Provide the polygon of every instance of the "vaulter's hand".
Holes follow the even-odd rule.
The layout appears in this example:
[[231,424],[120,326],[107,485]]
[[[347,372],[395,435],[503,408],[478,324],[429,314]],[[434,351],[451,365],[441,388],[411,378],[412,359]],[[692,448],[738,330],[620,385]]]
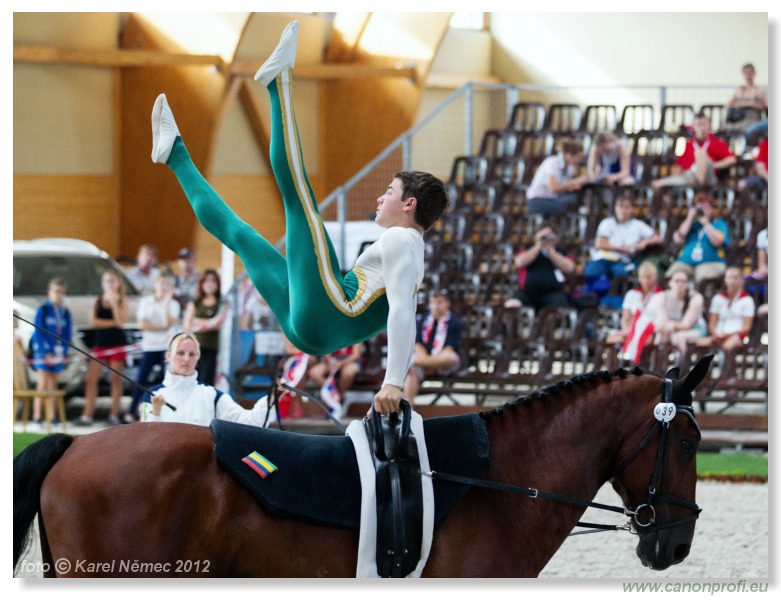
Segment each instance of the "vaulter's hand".
[[377,413],[384,414],[389,414],[393,412],[398,412],[403,393],[401,388],[386,383],[374,397],[374,408]]

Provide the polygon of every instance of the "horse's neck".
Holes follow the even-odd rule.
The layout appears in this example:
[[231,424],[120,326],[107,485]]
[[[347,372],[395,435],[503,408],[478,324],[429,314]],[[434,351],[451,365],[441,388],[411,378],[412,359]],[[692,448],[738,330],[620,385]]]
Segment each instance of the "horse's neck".
[[[532,399],[526,404],[492,417],[500,421],[512,421],[511,427],[507,427],[508,423],[500,424],[501,431],[513,430],[515,435],[503,435],[501,441],[492,436],[491,447],[492,455],[504,455],[508,459],[501,461],[501,465],[511,465],[519,460],[525,465],[521,469],[510,468],[522,477],[534,477],[535,481],[519,481],[518,485],[541,488],[549,484],[559,488],[565,481],[570,493],[584,495],[591,499],[610,476],[622,447],[635,432],[632,423],[637,420],[636,397],[632,380],[613,379],[609,381],[573,386],[568,390],[561,390],[544,399]],[[493,429],[489,421],[489,432]]]

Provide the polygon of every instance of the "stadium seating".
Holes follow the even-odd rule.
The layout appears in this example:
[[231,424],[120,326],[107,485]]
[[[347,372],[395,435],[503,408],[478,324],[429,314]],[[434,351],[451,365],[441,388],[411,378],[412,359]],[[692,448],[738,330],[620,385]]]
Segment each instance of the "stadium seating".
[[[662,105],[657,124],[653,105],[625,105],[619,119],[617,107],[609,105],[550,104],[526,102],[515,105],[506,128],[485,131],[478,155],[455,157],[449,184],[455,207],[427,234],[427,286],[449,288],[454,310],[465,322],[461,351],[462,367],[455,376],[427,378],[420,393],[435,389],[436,401],[460,393],[474,393],[479,403],[491,395],[512,395],[583,371],[632,366],[618,348],[604,345],[605,332],[618,326],[620,311],[604,306],[582,309],[504,309],[504,304],[518,285],[512,257],[521,248],[530,244],[542,218],[526,213],[526,189],[538,164],[555,150],[557,141],[566,136],[587,141],[598,131],[613,130],[627,141],[639,172],[638,184],[621,188],[618,193],[632,198],[635,215],[659,230],[665,252],[671,256],[678,252],[671,238],[695,196],[692,187],[666,188],[662,197],[653,195],[649,186],[651,180],[667,175],[689,134],[696,110],[692,104]],[[755,234],[767,224],[767,191],[754,190],[736,194],[737,179],[751,172],[747,162],[742,171],[733,170],[714,192],[714,211],[729,222],[731,241],[727,260],[748,272],[755,267]],[[757,319],[745,351],[728,358],[718,356],[708,390],[728,390],[736,401],[757,398],[757,391],[767,390],[767,317]],[[590,185],[583,191],[581,211],[549,218],[560,233],[559,247],[574,257],[579,268],[568,284],[571,292],[583,283],[582,268],[587,261],[598,223],[612,212],[614,194]],[[688,355],[664,346],[646,348],[640,366],[660,373],[677,364],[684,368],[709,349],[691,348]],[[632,277],[616,280],[613,292],[619,296],[637,283]],[[722,282],[706,281],[700,286],[708,304]],[[714,119],[714,128],[720,128],[722,107],[710,105],[701,108]],[[752,288],[758,303],[767,298],[767,285]],[[419,294],[419,313],[425,312],[426,294]],[[738,375],[720,377],[725,369]]]
[[[490,396],[515,396],[527,390],[586,371],[632,366],[617,346],[603,343],[608,331],[619,327],[621,311],[605,306],[582,309],[506,309],[504,304],[518,286],[513,260],[516,251],[531,244],[543,218],[526,212],[526,190],[540,161],[556,151],[556,144],[565,136],[588,142],[597,131],[613,130],[628,143],[638,176],[637,184],[606,192],[598,186],[588,186],[582,191],[580,211],[549,218],[561,235],[558,246],[576,260],[576,273],[567,280],[571,292],[584,283],[582,272],[600,220],[612,214],[616,194],[632,198],[635,217],[646,221],[659,231],[665,253],[673,257],[678,251],[671,238],[695,196],[691,187],[666,187],[663,194],[652,194],[650,181],[668,174],[689,135],[696,109],[691,103],[661,106],[657,123],[655,107],[647,104],[625,105],[620,112],[613,105],[544,104],[525,101],[514,106],[506,128],[485,131],[477,155],[455,157],[448,185],[452,207],[426,235],[426,275],[418,297],[418,314],[425,313],[430,290],[448,288],[454,312],[464,320],[460,371],[452,376],[426,378],[420,393],[434,393],[434,402],[462,393],[473,394],[479,405]],[[739,354],[726,356],[718,350],[691,346],[683,354],[667,346],[647,347],[640,359],[643,368],[662,373],[676,364],[687,370],[704,353],[716,353],[715,365],[696,396],[703,408],[712,395],[734,402],[767,400],[767,316],[756,318],[749,341]],[[731,241],[727,254],[728,262],[740,266],[746,274],[756,267],[755,235],[767,225],[767,191],[753,189],[738,194],[736,181],[752,172],[753,161],[745,158],[745,139],[738,135],[724,136],[741,153],[740,166],[732,169],[714,192],[714,211],[729,223]],[[372,367],[365,377],[379,386],[375,370],[381,369],[383,342],[372,342]],[[714,130],[722,131],[723,106],[707,105],[699,108],[712,118]],[[632,277],[616,279],[611,294],[622,295],[638,282]],[[706,309],[722,281],[704,281],[699,289],[706,295]],[[759,282],[749,289],[758,304],[767,301],[767,285]]]

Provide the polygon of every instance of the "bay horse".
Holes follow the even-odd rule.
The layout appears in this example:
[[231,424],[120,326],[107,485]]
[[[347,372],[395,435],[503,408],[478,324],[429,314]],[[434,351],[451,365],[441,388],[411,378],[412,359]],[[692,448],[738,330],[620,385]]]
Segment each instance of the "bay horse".
[[[612,482],[638,539],[636,554],[649,569],[664,570],[688,556],[699,510],[695,502],[696,456],[700,434],[691,406],[692,392],[707,373],[712,356],[707,356],[680,380],[677,367],[663,377],[637,368],[587,373],[559,382],[479,415],[488,434],[490,461],[479,481],[539,490],[542,498],[478,486],[470,487],[435,530],[423,577],[536,577],[573,530],[587,505],[605,482]],[[266,510],[215,461],[212,428],[180,424],[140,423],[75,437],[55,433],[29,446],[14,461],[14,570],[23,554],[33,521],[37,513],[45,576],[185,576],[294,578],[355,576],[359,536],[356,530],[315,524],[278,515]],[[158,571],[133,572],[132,564],[157,565]],[[662,411],[665,421],[654,410],[673,405],[678,409]],[[131,566],[119,575],[118,562]]]

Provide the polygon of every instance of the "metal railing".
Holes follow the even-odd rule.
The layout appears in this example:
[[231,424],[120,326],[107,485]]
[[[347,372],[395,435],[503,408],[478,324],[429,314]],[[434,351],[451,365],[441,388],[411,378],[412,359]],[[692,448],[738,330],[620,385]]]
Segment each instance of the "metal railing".
[[[543,85],[516,85],[481,83],[468,83],[450,94],[433,110],[413,127],[395,140],[349,180],[337,188],[318,205],[322,214],[335,204],[335,220],[342,224],[342,231],[336,251],[342,265],[347,265],[345,223],[354,220],[366,220],[373,211],[376,194],[385,188],[395,172],[414,169],[432,172],[444,180],[448,179],[454,156],[477,154],[484,130],[506,128],[515,104],[519,102],[539,102],[545,105],[571,103],[583,107],[602,104],[616,106],[618,116],[626,105],[645,104],[654,107],[657,127],[662,106],[669,104],[691,104],[697,111],[704,104],[725,104],[735,86],[725,85],[693,86],[566,87]],[[284,236],[276,246],[284,247]]]

